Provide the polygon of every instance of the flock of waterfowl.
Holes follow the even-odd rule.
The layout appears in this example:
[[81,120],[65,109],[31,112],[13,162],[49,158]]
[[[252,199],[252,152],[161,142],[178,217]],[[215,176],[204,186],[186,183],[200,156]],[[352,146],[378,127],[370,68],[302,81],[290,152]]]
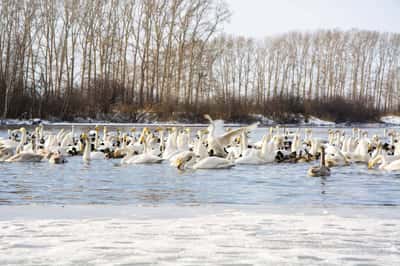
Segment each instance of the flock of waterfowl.
[[217,169],[230,168],[239,164],[257,165],[272,163],[302,163],[320,160],[319,165],[310,168],[307,173],[311,176],[323,176],[330,175],[330,167],[346,166],[356,163],[365,163],[370,169],[374,168],[391,171],[400,170],[400,133],[393,130],[384,130],[382,135],[367,136],[369,132],[354,128],[351,135],[346,135],[344,131],[338,130],[329,130],[327,139],[321,139],[313,136],[312,129],[290,129],[275,127],[268,130],[261,140],[251,143],[249,139],[249,133],[257,127],[258,123],[234,129],[225,128],[222,120],[213,120],[210,116],[205,116],[210,123],[207,129],[200,129],[193,135],[190,128],[168,128],[158,127],[152,130],[146,127],[138,133],[134,127],[127,132],[119,130],[110,133],[105,125],[102,129],[102,134],[99,126],[83,132],[76,132],[73,125],[70,131],[62,129],[56,134],[45,131],[41,124],[29,133],[24,127],[16,130],[8,130],[8,138],[0,138],[0,161],[7,162],[34,162],[47,161],[54,164],[66,163],[69,156],[81,156],[86,163],[93,160],[120,159],[121,164],[150,164],[168,161],[170,165],[180,170],[191,169]]

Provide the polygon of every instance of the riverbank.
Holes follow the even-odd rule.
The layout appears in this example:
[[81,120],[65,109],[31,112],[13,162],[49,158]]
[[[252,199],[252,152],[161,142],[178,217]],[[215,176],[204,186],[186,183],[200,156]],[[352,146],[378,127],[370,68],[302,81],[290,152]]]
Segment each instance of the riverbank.
[[[112,119],[106,120],[100,119],[84,118],[78,117],[71,121],[65,121],[55,118],[49,120],[37,118],[31,119],[6,119],[0,120],[0,126],[18,126],[22,125],[29,126],[42,124],[45,125],[63,125],[78,124],[83,125],[100,124],[123,125],[137,124],[146,125],[161,125],[172,126],[178,124],[190,124],[194,126],[206,126],[207,122],[200,123],[195,121],[185,120],[162,121],[150,113],[143,115],[141,119],[132,121],[125,119]],[[255,122],[259,122],[261,126],[265,126],[284,125],[305,127],[310,126],[339,127],[357,126],[366,127],[400,126],[400,116],[392,115],[382,116],[379,121],[369,123],[355,122],[337,123],[330,121],[324,120],[314,116],[305,117],[301,115],[297,115],[297,122],[293,123],[282,123],[260,114],[250,114],[248,121],[241,120],[233,121],[228,121],[227,125],[232,126],[252,123]]]

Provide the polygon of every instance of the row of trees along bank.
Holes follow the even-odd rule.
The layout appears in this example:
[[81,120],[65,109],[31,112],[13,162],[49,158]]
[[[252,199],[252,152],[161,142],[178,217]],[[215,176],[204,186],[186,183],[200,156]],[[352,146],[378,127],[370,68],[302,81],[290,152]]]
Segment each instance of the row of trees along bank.
[[341,119],[345,110],[349,116],[358,113],[357,119],[367,120],[382,112],[398,112],[400,108],[400,34],[355,30],[346,31],[330,30],[311,32],[294,32],[268,37],[262,40],[224,34],[223,27],[230,18],[229,8],[223,1],[211,0],[106,0],[83,1],[33,0],[19,1],[3,0],[0,5],[0,109],[2,117],[18,117],[25,113],[32,117],[43,117],[54,116],[67,119],[77,116],[95,116],[99,113],[120,112],[133,115],[139,110],[148,110],[168,116],[171,112],[198,114],[209,113],[229,119],[252,113],[260,113],[278,117],[288,113],[321,114],[332,119]]

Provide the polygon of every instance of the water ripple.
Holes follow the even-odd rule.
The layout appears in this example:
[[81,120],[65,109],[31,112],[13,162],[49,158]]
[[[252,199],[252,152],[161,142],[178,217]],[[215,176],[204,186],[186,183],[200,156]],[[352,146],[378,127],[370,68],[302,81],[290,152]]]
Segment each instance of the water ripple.
[[[85,165],[80,158],[72,157],[66,165],[51,165],[47,163],[0,163],[0,205],[14,205],[43,203],[58,204],[160,204],[168,203],[177,204],[205,204],[214,203],[252,205],[262,205],[266,204],[285,205],[301,204],[327,206],[357,205],[364,206],[400,206],[400,174],[383,172],[377,170],[369,171],[365,165],[356,164],[352,166],[332,169],[332,175],[325,179],[309,178],[306,173],[311,164],[274,164],[258,166],[237,166],[233,169],[217,171],[208,170],[179,173],[166,162],[159,165],[149,165],[121,166],[117,160],[97,161]],[[254,135],[259,140],[267,129],[258,129]],[[316,134],[321,133],[324,129],[316,129]],[[0,135],[6,133],[0,130]]]

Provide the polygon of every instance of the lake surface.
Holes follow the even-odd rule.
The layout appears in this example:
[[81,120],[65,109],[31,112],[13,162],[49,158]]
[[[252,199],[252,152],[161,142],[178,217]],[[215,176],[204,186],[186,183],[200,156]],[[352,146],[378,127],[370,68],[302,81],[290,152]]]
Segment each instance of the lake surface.
[[[119,160],[110,160],[92,161],[88,164],[83,162],[81,157],[70,157],[68,163],[61,165],[52,165],[46,162],[36,163],[0,163],[0,204],[12,205],[35,204],[54,204],[58,205],[79,204],[106,204],[119,205],[123,204],[156,205],[164,204],[185,205],[224,204],[261,205],[337,206],[400,206],[400,172],[389,173],[377,170],[368,170],[366,164],[357,164],[332,169],[332,175],[324,179],[307,177],[307,169],[318,162],[299,164],[270,164],[258,166],[249,166],[239,165],[227,170],[203,170],[179,172],[166,161],[161,164],[147,165],[121,165]],[[252,140],[259,140],[268,129],[259,127],[252,135]],[[314,135],[326,137],[327,128],[314,129]],[[383,129],[369,129],[370,134],[382,134]],[[1,131],[2,136],[7,132]]]
[[[70,157],[68,163],[61,165],[52,165],[46,162],[38,163],[0,163],[0,265],[7,265],[241,265],[258,265],[273,264],[296,265],[397,265],[400,259],[400,172],[391,173],[368,169],[365,164],[355,164],[345,167],[333,168],[331,176],[326,178],[312,178],[307,176],[307,169],[318,162],[299,164],[271,164],[259,166],[237,166],[228,170],[204,170],[180,172],[166,163],[152,165],[121,165],[119,160],[93,161],[89,164],[84,163],[80,157]],[[251,134],[253,141],[259,140],[268,129],[260,128]],[[328,128],[314,128],[314,136],[326,137]],[[383,128],[369,128],[370,136],[383,133]],[[60,127],[46,128],[57,132]],[[6,136],[6,131],[0,130],[0,136]]]

